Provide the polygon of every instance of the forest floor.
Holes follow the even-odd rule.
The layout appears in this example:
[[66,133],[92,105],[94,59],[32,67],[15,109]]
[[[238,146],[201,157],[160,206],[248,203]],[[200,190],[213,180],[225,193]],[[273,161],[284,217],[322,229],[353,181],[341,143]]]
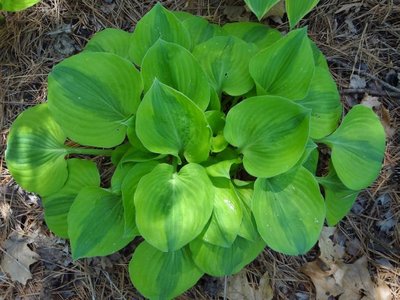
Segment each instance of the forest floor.
[[[320,241],[307,255],[295,257],[283,255],[267,249],[239,275],[227,279],[229,299],[338,299],[342,300],[365,299],[400,299],[400,196],[399,192],[400,168],[399,134],[400,104],[400,0],[321,0],[319,4],[299,25],[308,27],[310,35],[327,57],[330,67],[341,93],[345,111],[362,101],[373,108],[381,118],[388,137],[384,166],[379,177],[371,187],[360,194],[350,214],[333,229],[325,229]],[[33,105],[46,101],[47,76],[53,66],[66,57],[79,52],[94,33],[106,27],[116,27],[132,32],[138,20],[154,5],[156,1],[120,0],[46,0],[23,12],[5,14],[5,19],[0,26],[0,171],[0,258],[4,262],[11,248],[27,262],[20,274],[13,276],[27,281],[25,285],[14,280],[0,268],[0,299],[142,299],[130,282],[127,267],[134,245],[130,245],[116,254],[106,257],[72,261],[68,242],[54,236],[45,226],[40,198],[24,191],[13,181],[5,165],[4,154],[7,134],[12,122],[20,112]],[[183,10],[206,17],[213,22],[221,24],[231,21],[256,20],[243,6],[243,1],[183,0],[160,1],[171,10]],[[213,278],[205,276],[198,284],[178,299],[218,299],[224,295],[224,278]],[[286,16],[267,19],[262,21],[284,32],[288,31]]]

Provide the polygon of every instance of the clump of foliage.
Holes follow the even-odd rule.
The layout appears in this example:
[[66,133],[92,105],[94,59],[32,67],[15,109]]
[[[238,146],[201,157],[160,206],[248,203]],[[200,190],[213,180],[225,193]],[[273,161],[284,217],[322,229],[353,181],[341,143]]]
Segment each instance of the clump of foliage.
[[[294,28],[297,23],[316,6],[319,2],[319,0],[285,0],[285,9],[287,13],[291,29]],[[284,0],[244,0],[249,8],[257,17],[260,21],[275,5]]]
[[11,12],[15,12],[23,10],[32,6],[41,1],[39,0],[0,0],[0,10],[8,11]]
[[[139,235],[144,239],[134,251],[129,268],[133,284],[145,296],[154,299],[175,297],[194,285],[204,273],[219,277],[236,273],[249,263],[267,246],[282,253],[296,255],[307,252],[317,241],[325,219],[333,226],[349,211],[359,191],[372,183],[380,171],[385,147],[385,135],[379,120],[371,109],[357,104],[341,121],[342,107],[336,86],[323,55],[308,37],[305,29],[295,30],[284,36],[275,30],[257,23],[234,23],[219,27],[191,14],[170,12],[158,4],[137,25],[133,34],[111,28],[97,33],[81,53],[66,59],[55,66],[48,77],[48,102],[28,109],[16,119],[9,133],[6,154],[7,166],[17,183],[26,189],[42,195],[46,223],[55,234],[70,239],[73,259],[110,254],[123,248]],[[102,186],[98,169],[91,156],[110,156],[115,168],[109,187]],[[317,144],[330,147],[331,161],[327,176],[316,176],[319,152]]]

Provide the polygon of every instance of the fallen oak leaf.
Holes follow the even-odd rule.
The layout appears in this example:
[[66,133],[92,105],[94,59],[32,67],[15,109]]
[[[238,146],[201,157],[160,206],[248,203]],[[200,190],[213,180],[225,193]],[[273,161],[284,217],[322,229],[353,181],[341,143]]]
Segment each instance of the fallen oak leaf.
[[13,232],[4,243],[3,258],[0,267],[4,273],[8,273],[13,281],[17,281],[25,285],[27,281],[33,277],[29,269],[30,265],[34,263],[39,260],[39,255],[29,249],[28,244],[29,240],[16,232]]
[[259,284],[257,286],[249,282],[247,272],[246,270],[242,270],[241,272],[229,278],[227,290],[226,298],[230,300],[269,300],[273,299],[273,291],[269,282],[269,276],[266,272],[262,277]]

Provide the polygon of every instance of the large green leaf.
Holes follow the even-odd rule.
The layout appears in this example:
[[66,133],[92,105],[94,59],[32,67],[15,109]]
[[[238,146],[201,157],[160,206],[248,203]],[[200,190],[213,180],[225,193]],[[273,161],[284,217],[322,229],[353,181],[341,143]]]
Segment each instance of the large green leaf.
[[121,186],[123,206],[124,208],[125,230],[128,233],[136,229],[135,214],[135,210],[134,197],[136,190],[138,184],[141,178],[151,172],[159,163],[154,161],[139,163],[130,168],[123,181]]
[[228,112],[224,134],[227,141],[238,148],[243,155],[243,163],[246,170],[249,174],[258,177],[272,177],[285,172],[294,166],[303,154],[307,142],[309,131],[309,111],[306,109],[286,99],[274,96],[261,96],[247,99],[235,106]]
[[191,42],[192,48],[199,44],[204,42],[210,39],[215,36],[221,36],[226,35],[225,31],[218,25],[209,23],[205,18],[198,16],[193,15],[189,13],[178,11],[173,12],[177,18],[181,21],[183,25],[188,31],[191,38]]
[[273,44],[269,47],[257,53],[250,61],[250,73],[256,84],[258,95],[264,94],[281,96],[291,99],[302,99],[307,95],[310,84],[314,74],[314,63],[313,52],[307,34],[306,28],[295,30],[291,32],[286,36]]
[[131,47],[130,52],[132,60],[134,61],[136,65],[141,65],[145,55],[152,45],[159,39],[178,44],[190,50],[191,42],[189,34],[186,29],[174,14],[165,8],[158,2],[137,24],[131,39]]
[[207,78],[200,66],[198,62],[190,52],[181,46],[173,43],[166,42],[162,40],[158,40],[148,51],[143,59],[141,72],[143,80],[145,93],[149,90],[156,78],[163,83],[179,91],[185,95],[195,103],[203,110],[207,108],[210,98],[210,90]]
[[311,110],[310,131],[310,137],[314,139],[320,139],[332,133],[337,128],[342,112],[342,105],[340,101],[340,96],[335,83],[328,69],[321,67],[316,67],[315,70],[314,76],[311,82],[308,93],[306,97],[296,102]]
[[250,22],[237,22],[224,25],[223,29],[227,31],[228,34],[235,36],[243,40],[248,43],[252,43],[256,45],[259,50],[265,49],[270,46],[281,38],[281,33],[277,30],[267,26],[263,24]]
[[310,250],[318,240],[323,224],[325,217],[325,204],[317,183],[313,175],[303,167],[295,171],[288,173],[269,179],[260,178],[256,180],[252,202],[252,209],[257,225],[260,234],[269,247],[284,254],[295,255],[303,254]]
[[192,54],[197,58],[208,77],[212,86],[219,95],[223,92],[233,96],[241,95],[249,91],[255,85],[249,74],[249,61],[255,52],[256,48],[240,39],[232,36],[217,36],[195,47]]
[[307,14],[318,4],[319,0],[285,0],[286,6],[286,11],[288,15],[291,30],[306,14]]
[[68,238],[68,230],[67,215],[74,200],[82,188],[90,186],[95,187],[100,186],[100,176],[96,164],[93,162],[88,160],[74,159],[76,158],[67,160],[68,168],[68,178],[62,189],[51,195],[42,198],[44,208],[46,224],[52,232],[61,237]]
[[41,104],[28,109],[19,115],[12,125],[8,138],[5,156],[8,169],[17,183],[26,190],[37,193],[44,196],[54,193],[61,189],[67,179],[68,174],[67,163],[64,158],[68,154],[64,144],[66,137],[59,125],[54,120],[49,112],[47,104]]
[[199,235],[207,223],[211,215],[213,209],[214,191],[213,187],[203,167],[196,164],[186,164],[177,174],[174,170],[173,166],[166,164],[160,164],[140,180],[135,193],[136,223],[140,233],[150,244],[162,251],[174,251],[181,248]]
[[49,109],[56,120],[61,126],[69,138],[83,145],[102,147],[112,147],[122,143],[126,135],[126,122],[136,111],[139,104],[142,90],[142,84],[139,72],[126,60],[114,54],[98,52],[83,52],[79,54],[66,59],[54,67],[48,78],[48,97]]
[[203,274],[192,261],[189,250],[185,248],[175,251],[166,253],[158,250],[146,242],[142,242],[135,251],[129,266],[130,277],[135,287],[139,290],[141,294],[150,299],[172,299],[193,286],[200,279]]
[[247,5],[253,13],[257,16],[258,20],[261,20],[272,7],[280,1],[281,0],[244,0]]
[[86,51],[99,52],[103,52],[112,53],[124,58],[129,59],[129,54],[131,33],[125,31],[120,29],[110,28],[105,29],[96,33],[88,42],[84,49]]
[[211,131],[206,120],[204,113],[188,98],[174,89],[155,80],[151,88],[144,97],[138,109],[136,119],[136,131],[137,135],[145,147],[152,152],[163,154],[170,154],[177,157],[182,153],[188,162],[200,162],[206,160],[209,154],[210,146]]
[[349,189],[356,190],[360,190],[370,185],[376,178],[379,174],[381,168],[385,150],[385,133],[382,125],[377,115],[368,107],[362,105],[358,105],[353,107],[345,117],[337,130],[331,135],[320,141],[327,144],[332,148],[332,162],[339,178]]
[[235,274],[252,261],[262,252],[265,246],[265,242],[260,239],[254,242],[249,241],[238,236],[231,247],[227,248],[214,245],[207,243],[200,237],[190,243],[190,249],[192,253],[192,258],[195,263],[203,272],[216,277]]
[[329,226],[335,226],[342,218],[346,216],[351,209],[359,193],[359,191],[350,190],[345,186],[343,184],[337,176],[335,171],[331,165],[331,169],[329,173],[326,177],[317,178],[318,182],[323,186],[325,194],[326,210],[326,219]]
[[13,12],[19,11],[25,9],[34,5],[39,2],[41,1],[39,0],[1,0],[0,3],[0,10],[8,11]]
[[129,235],[125,231],[124,214],[121,197],[101,188],[95,187],[86,187],[80,191],[70,208],[68,215],[68,235],[70,239],[72,256],[75,260],[83,257],[102,256],[111,254],[121,249],[134,239],[135,234],[133,230]]
[[234,190],[230,180],[226,178],[213,178],[212,181],[214,188],[214,207],[212,216],[207,228],[202,238],[207,242],[211,244],[223,247],[230,247],[236,238],[241,226],[243,215],[242,206],[240,201]]

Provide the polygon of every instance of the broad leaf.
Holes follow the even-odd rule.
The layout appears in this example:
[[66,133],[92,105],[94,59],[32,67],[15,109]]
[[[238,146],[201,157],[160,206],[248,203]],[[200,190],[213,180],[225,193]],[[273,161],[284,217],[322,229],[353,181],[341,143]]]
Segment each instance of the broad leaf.
[[127,174],[132,168],[135,164],[131,162],[127,163],[128,162],[121,161],[117,166],[115,169],[111,179],[111,185],[110,190],[115,194],[121,195],[121,190],[122,182],[124,181]]
[[225,115],[223,112],[215,110],[210,110],[212,111],[206,111],[205,113],[207,120],[208,123],[212,130],[213,134],[213,136],[211,142],[211,151],[214,153],[218,153],[223,151],[227,148],[228,144],[223,135],[223,129],[225,125]]
[[152,171],[158,164],[158,162],[149,162],[139,163],[130,168],[129,172],[126,175],[122,183],[121,189],[122,193],[122,198],[124,210],[125,228],[125,232],[129,233],[132,230],[136,230],[135,213],[134,197],[136,190],[137,186],[142,177],[146,175]]
[[192,253],[192,258],[195,263],[203,272],[216,277],[235,274],[252,261],[262,252],[265,246],[265,242],[260,239],[254,242],[249,241],[238,236],[231,247],[227,248],[214,245],[207,243],[200,237],[190,243],[190,249]]
[[311,110],[310,131],[310,137],[314,139],[320,139],[332,133],[337,128],[342,112],[342,105],[340,101],[340,96],[335,83],[328,69],[316,66],[314,76],[311,82],[308,93],[306,97],[296,102]]
[[293,172],[288,173],[269,179],[260,178],[256,180],[252,202],[252,209],[257,225],[260,234],[269,247],[276,251],[290,255],[296,255],[303,254],[310,250],[318,240],[323,224],[325,217],[325,204],[319,189],[318,184],[312,174],[304,168],[300,168]]
[[255,47],[233,36],[217,36],[195,47],[192,54],[197,58],[208,77],[212,86],[219,95],[223,92],[233,96],[241,95],[249,91],[255,85],[249,74],[249,62],[255,51]]
[[133,231],[129,234],[125,233],[124,215],[121,197],[99,187],[86,187],[81,190],[70,208],[68,215],[68,235],[70,239],[72,255],[74,259],[97,256],[103,256],[111,254],[121,249],[134,239],[135,235]]
[[250,241],[254,241],[259,240],[260,236],[258,232],[254,218],[251,211],[251,200],[253,196],[253,186],[245,186],[241,187],[235,186],[234,188],[235,192],[239,199],[240,199],[243,213],[243,217],[241,225],[239,230],[238,235]]
[[258,20],[261,20],[272,7],[280,1],[281,0],[244,0],[247,5],[253,13],[257,16]]
[[233,188],[230,179],[224,178],[213,178],[212,181],[214,188],[214,204],[213,213],[209,224],[202,238],[207,242],[211,244],[223,247],[230,247],[236,238],[242,222],[243,214],[241,203]]
[[131,58],[135,63],[135,64],[140,66],[144,57],[147,52],[159,38],[160,39],[180,45],[187,49],[191,48],[191,42],[189,34],[186,29],[174,14],[165,8],[158,2],[137,24],[133,33],[131,40],[131,47],[130,52]]
[[140,140],[147,149],[154,153],[169,154],[179,157],[182,153],[188,162],[200,162],[207,159],[210,149],[210,139],[211,131],[207,123],[204,113],[189,99],[181,93],[163,84],[156,80],[143,99],[138,109],[136,119],[136,133]]
[[249,174],[258,177],[272,177],[285,172],[294,166],[301,157],[303,153],[307,142],[309,131],[309,112],[302,107],[286,99],[274,96],[261,96],[247,99],[232,108],[227,115],[226,124],[224,134],[227,141],[238,149],[243,155],[243,163],[246,170]]
[[210,98],[210,93],[209,84],[206,76],[201,68],[199,63],[190,52],[181,46],[161,40],[158,40],[149,50],[143,59],[141,73],[143,80],[145,93],[149,90],[156,78],[163,83],[177,90],[185,95],[203,110],[207,108]]
[[67,215],[74,200],[82,188],[90,186],[92,187],[96,187],[100,186],[100,177],[99,172],[95,163],[89,160],[73,159],[67,160],[68,168],[68,178],[62,189],[51,195],[42,198],[43,205],[45,209],[45,221],[50,230],[60,237],[68,238],[68,230]]
[[326,219],[329,226],[333,227],[343,218],[349,213],[359,193],[359,191],[350,190],[345,186],[343,184],[337,176],[335,171],[332,167],[327,177],[318,178],[318,182],[323,186],[325,194],[326,210]]
[[142,87],[141,79],[138,71],[126,60],[114,54],[97,52],[83,52],[79,54],[66,59],[54,67],[48,78],[48,97],[49,109],[56,120],[61,126],[68,137],[82,145],[102,147],[113,147],[123,142],[126,135],[126,122],[136,111],[139,104]]
[[313,54],[305,27],[304,29],[295,30],[291,32],[286,36],[273,44],[269,47],[259,52],[251,59],[249,68],[250,73],[256,84],[258,96],[263,94],[281,96],[290,99],[302,99],[307,95],[310,84],[314,74],[314,61]]
[[125,143],[117,147],[112,151],[111,160],[113,165],[116,166],[118,165],[125,154],[131,147],[130,143],[128,142]]
[[48,109],[47,104],[41,104],[26,110],[20,114],[14,122],[8,135],[7,146],[5,157],[8,169],[17,183],[26,190],[37,193],[44,196],[54,193],[61,189],[68,177],[67,163],[64,157],[68,154],[64,144],[66,137],[62,130],[52,117]]
[[198,16],[193,15],[189,13],[177,11],[173,12],[177,18],[181,21],[183,26],[187,29],[191,38],[191,44],[193,49],[197,45],[206,41],[216,36],[221,36],[226,35],[225,31],[218,25],[209,23],[205,18]]
[[129,54],[131,33],[125,31],[120,29],[110,28],[105,29],[96,33],[88,42],[84,49],[85,51],[113,53],[125,59],[129,59]]
[[206,170],[208,175],[214,177],[221,177],[229,179],[231,178],[230,172],[232,165],[240,163],[240,159],[239,158],[235,158],[233,159],[218,161],[216,163],[206,166]]
[[0,10],[8,11],[13,12],[19,11],[25,9],[34,5],[41,1],[39,0],[1,0],[0,3]]
[[178,173],[174,172],[173,166],[166,164],[160,164],[140,180],[135,193],[136,223],[140,233],[149,243],[158,249],[165,252],[178,250],[198,236],[206,225],[211,215],[213,209],[214,189],[203,167],[196,164],[187,164]]
[[331,135],[320,141],[327,144],[332,148],[332,162],[338,176],[345,186],[353,190],[360,190],[370,185],[378,176],[381,168],[385,150],[385,133],[382,125],[377,115],[368,107],[361,105],[357,105],[352,108],[344,118],[339,128]]
[[285,0],[286,6],[286,11],[288,15],[291,30],[293,28],[294,28],[297,23],[307,14],[318,4],[319,0]]
[[319,153],[318,148],[313,148],[309,153],[307,159],[303,161],[302,165],[309,171],[314,175],[316,174],[319,160]]
[[281,33],[277,30],[267,26],[263,24],[250,22],[237,22],[235,23],[229,23],[224,25],[223,29],[229,34],[237,37],[243,40],[248,43],[252,43],[256,45],[259,50],[265,49],[270,46],[281,38]]
[[135,287],[139,290],[141,294],[150,299],[173,299],[193,286],[200,279],[203,274],[192,261],[189,250],[185,248],[176,251],[164,253],[146,242],[142,242],[136,249],[132,257],[129,267],[130,277]]

